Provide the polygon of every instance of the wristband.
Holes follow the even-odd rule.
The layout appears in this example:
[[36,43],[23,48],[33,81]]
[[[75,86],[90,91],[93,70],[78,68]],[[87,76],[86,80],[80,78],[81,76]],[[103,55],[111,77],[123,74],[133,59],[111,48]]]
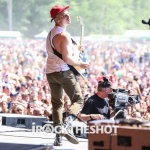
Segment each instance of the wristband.
[[90,117],[92,121],[93,119],[91,116],[93,114],[90,114]]

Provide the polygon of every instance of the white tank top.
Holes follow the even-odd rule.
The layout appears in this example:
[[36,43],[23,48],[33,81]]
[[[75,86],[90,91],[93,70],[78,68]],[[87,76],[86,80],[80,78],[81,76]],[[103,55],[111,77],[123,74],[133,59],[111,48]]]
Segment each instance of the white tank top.
[[[46,44],[46,49],[48,57],[47,56],[46,70],[45,74],[46,72],[46,74],[56,72],[62,71],[66,71],[70,69],[69,68],[67,64],[60,58],[56,55],[54,53],[51,46],[51,43],[54,49],[55,49],[55,48],[52,42],[52,38],[56,35],[61,33],[62,32],[66,30],[64,29],[63,28],[58,26],[54,26],[54,28],[52,28],[51,33],[51,39],[50,38],[50,31],[47,37]],[[50,43],[50,39],[51,41]]]

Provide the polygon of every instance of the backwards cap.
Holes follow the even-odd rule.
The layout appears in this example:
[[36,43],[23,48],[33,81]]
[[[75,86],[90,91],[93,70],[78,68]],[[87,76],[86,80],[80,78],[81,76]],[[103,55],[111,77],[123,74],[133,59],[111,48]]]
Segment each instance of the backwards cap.
[[56,16],[56,15],[64,10],[69,8],[69,6],[64,7],[59,5],[57,5],[53,7],[52,8],[50,12],[51,18],[52,18],[51,23],[53,20]]

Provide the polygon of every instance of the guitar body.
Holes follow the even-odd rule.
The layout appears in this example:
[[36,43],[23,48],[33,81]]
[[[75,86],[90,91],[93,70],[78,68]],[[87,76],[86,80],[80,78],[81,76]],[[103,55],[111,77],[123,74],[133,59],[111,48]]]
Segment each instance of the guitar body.
[[[84,69],[78,66],[74,66],[74,70],[75,69],[79,72],[80,76],[85,77],[87,77],[87,69]],[[82,62],[86,62],[87,60],[88,59],[84,56],[84,52],[83,54],[80,50],[78,54],[76,51],[77,54],[75,55],[78,55],[78,61]]]
[[[70,69],[76,76],[80,76],[84,79],[86,76],[87,78],[87,69],[84,69],[78,66],[74,66],[68,65]],[[78,61],[85,62],[86,62],[87,59],[86,58],[83,53],[79,53],[81,52],[77,53],[76,51],[76,56],[78,53]]]

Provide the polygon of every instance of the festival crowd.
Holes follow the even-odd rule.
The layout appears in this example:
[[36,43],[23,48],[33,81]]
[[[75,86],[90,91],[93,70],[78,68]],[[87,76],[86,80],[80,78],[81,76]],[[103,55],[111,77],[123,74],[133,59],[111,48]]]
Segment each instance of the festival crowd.
[[[37,116],[46,117],[48,121],[52,121],[52,116],[51,91],[47,82],[45,74],[46,60],[47,55],[46,52],[46,44],[45,40],[38,40],[8,39],[0,39],[0,113],[12,113],[26,115],[32,115]],[[150,59],[146,59],[144,53],[150,53],[150,42],[148,41],[143,42],[131,41],[124,42],[102,41],[86,41],[84,45],[85,47],[85,55],[90,63],[90,67],[88,69],[88,74],[87,78],[78,77],[79,85],[80,83],[82,95],[85,103],[88,98],[93,95],[97,92],[97,86],[98,82],[103,76],[107,76],[111,77],[112,83],[116,88],[124,88],[127,90],[131,90],[131,95],[138,94],[140,102],[136,104],[133,104],[133,110],[131,113],[131,107],[126,108],[128,117],[136,117],[145,119],[150,121]],[[62,113],[65,113],[71,105],[71,101],[64,91],[64,108]]]

